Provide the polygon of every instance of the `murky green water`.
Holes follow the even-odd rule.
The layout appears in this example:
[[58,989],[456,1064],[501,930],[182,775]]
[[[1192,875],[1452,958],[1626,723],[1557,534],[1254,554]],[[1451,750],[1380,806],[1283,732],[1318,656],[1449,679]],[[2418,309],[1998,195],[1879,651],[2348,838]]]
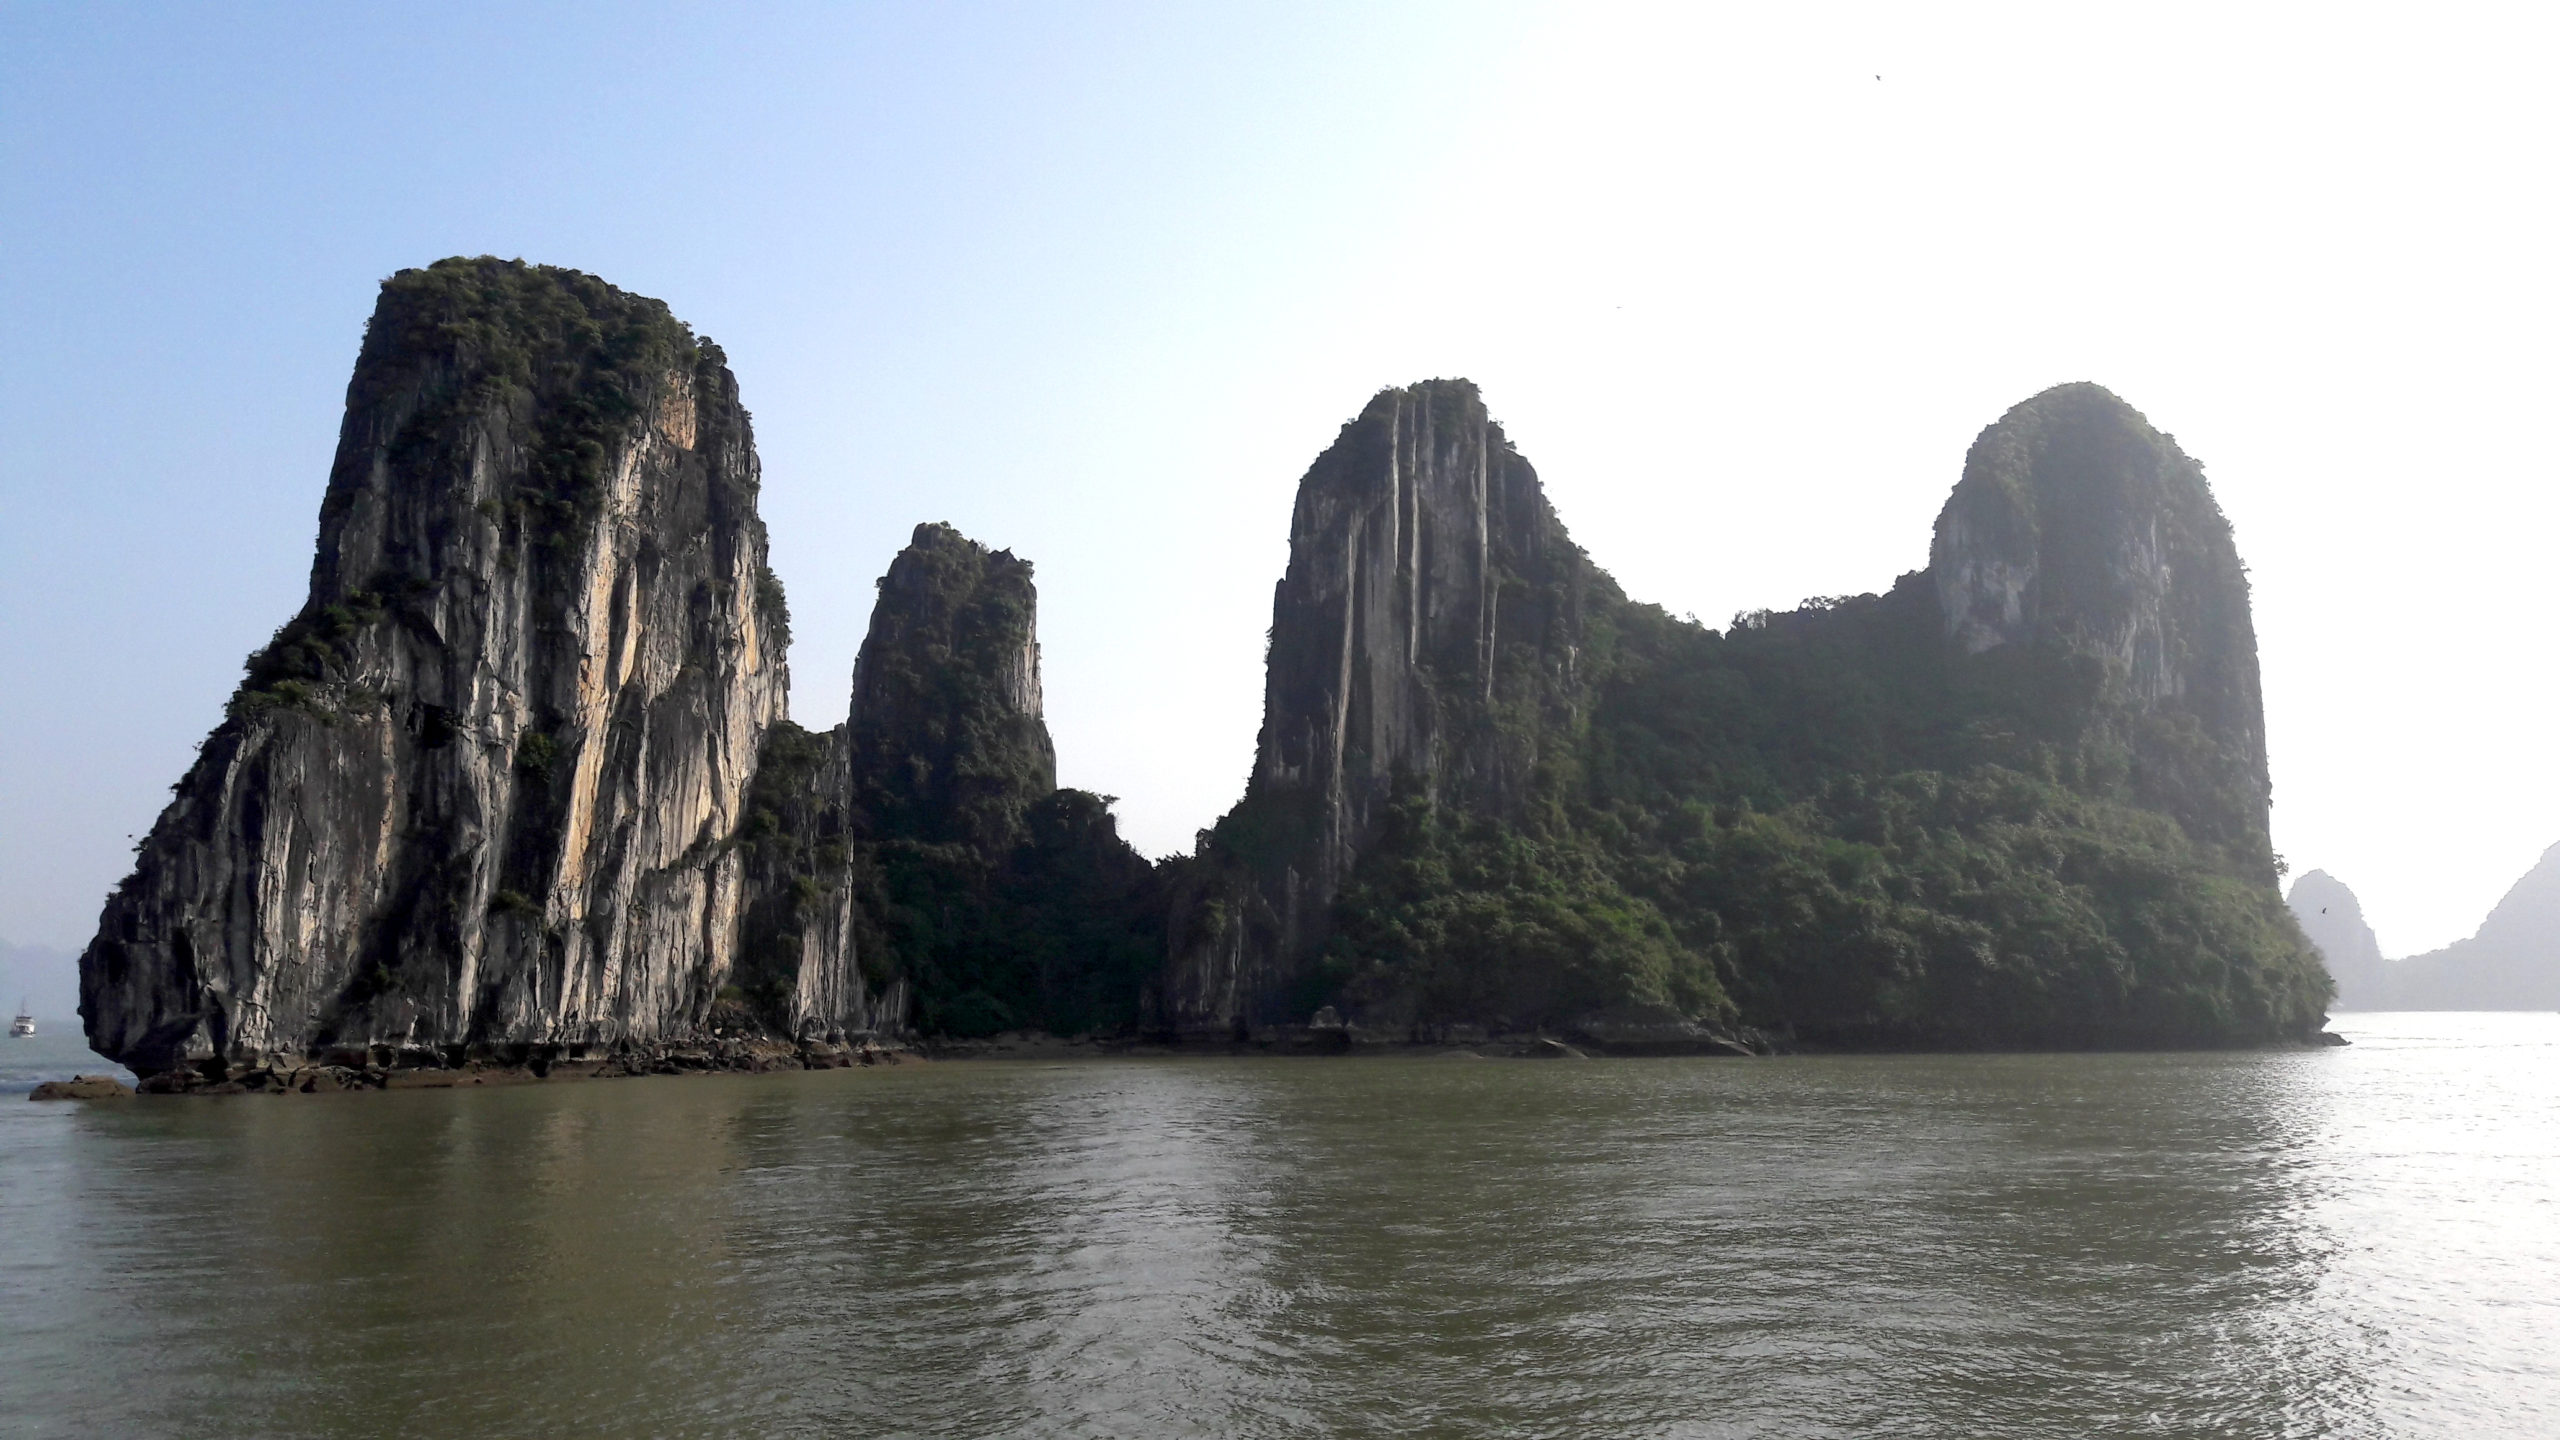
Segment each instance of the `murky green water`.
[[2560,1016],[2347,1016],[2351,1050],[2260,1055],[1513,1062],[1431,1059],[940,1064],[838,1073],[603,1082],[465,1092],[0,1107],[0,1433],[51,1436],[845,1435],[2545,1435],[2560,1433]]

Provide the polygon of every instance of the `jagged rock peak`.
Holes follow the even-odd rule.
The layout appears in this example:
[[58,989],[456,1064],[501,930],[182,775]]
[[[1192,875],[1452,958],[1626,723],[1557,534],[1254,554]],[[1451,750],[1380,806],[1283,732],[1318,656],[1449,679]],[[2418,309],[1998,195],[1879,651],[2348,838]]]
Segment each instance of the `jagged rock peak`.
[[1043,717],[1033,567],[1007,551],[990,551],[946,524],[921,523],[879,584],[879,596],[855,670],[848,728],[853,774],[864,789],[863,804],[887,833],[1000,847],[1013,842],[1026,805],[1056,790],[1054,750]]
[[481,257],[399,272],[385,282],[353,375],[304,610],[250,660],[244,683],[106,909],[83,963],[83,1009],[94,1046],[143,1070],[361,1045],[601,1044],[681,1033],[704,1015],[730,963],[741,877],[727,849],[764,729],[780,713],[786,616],[754,505],[759,479],[747,418],[720,352],[651,301],[574,271]]

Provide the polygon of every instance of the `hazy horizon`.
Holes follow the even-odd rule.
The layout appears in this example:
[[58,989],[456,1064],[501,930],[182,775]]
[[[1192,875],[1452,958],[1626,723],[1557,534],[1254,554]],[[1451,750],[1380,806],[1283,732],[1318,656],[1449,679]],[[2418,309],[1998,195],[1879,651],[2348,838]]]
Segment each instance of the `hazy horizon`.
[[2242,17],[2218,10],[1830,9],[1736,19],[1618,7],[1424,6],[774,9],[750,21],[664,8],[450,11],[431,29],[326,9],[0,13],[0,235],[13,259],[0,383],[0,597],[0,938],[76,949],[254,649],[299,606],[349,367],[381,277],[450,254],[522,255],[654,296],[726,347],[756,421],[775,564],[792,596],[795,719],[840,720],[876,578],[918,521],[943,520],[1037,564],[1048,701],[1063,782],[1119,796],[1124,832],[1152,855],[1178,851],[1240,795],[1260,716],[1262,641],[1299,474],[1378,387],[1468,375],[1542,474],[1572,535],[1637,598],[1704,619],[1881,587],[1926,563],[1931,524],[1980,428],[2054,382],[2106,384],[2204,463],[2252,570],[2281,852],[2350,886],[2394,957],[2461,939],[2560,834],[2544,541],[2560,511],[2539,419],[2554,378],[2546,195],[2555,102],[2535,70],[2551,21],[2482,10],[2408,33],[2381,19]]

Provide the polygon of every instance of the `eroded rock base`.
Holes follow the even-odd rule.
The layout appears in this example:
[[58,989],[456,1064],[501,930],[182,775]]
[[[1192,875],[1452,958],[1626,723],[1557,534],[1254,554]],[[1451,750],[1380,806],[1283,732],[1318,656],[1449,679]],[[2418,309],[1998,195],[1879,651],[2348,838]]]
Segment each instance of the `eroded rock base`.
[[312,1094],[371,1090],[430,1089],[662,1075],[820,1070],[898,1063],[913,1052],[867,1039],[843,1042],[724,1037],[699,1041],[602,1048],[546,1046],[483,1046],[436,1049],[381,1046],[335,1049],[300,1058],[275,1057],[263,1065],[232,1067],[216,1062],[149,1075],[141,1081],[138,1093],[150,1095]]

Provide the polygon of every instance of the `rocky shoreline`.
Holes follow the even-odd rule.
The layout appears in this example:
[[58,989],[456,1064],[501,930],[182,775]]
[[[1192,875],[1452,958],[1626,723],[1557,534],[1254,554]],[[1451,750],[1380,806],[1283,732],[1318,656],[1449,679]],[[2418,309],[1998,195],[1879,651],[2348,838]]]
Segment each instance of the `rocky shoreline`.
[[[30,1100],[107,1099],[151,1095],[307,1094],[457,1088],[567,1080],[848,1069],[917,1062],[984,1061],[1051,1062],[1086,1059],[1442,1056],[1462,1059],[1765,1058],[1794,1054],[1877,1053],[1803,1045],[1754,1029],[1579,1026],[1558,1034],[1453,1026],[1395,1032],[1337,1023],[1271,1027],[1250,1032],[1085,1036],[1019,1031],[978,1038],[885,1043],[870,1038],[841,1042],[724,1037],[693,1043],[617,1047],[599,1055],[570,1047],[372,1048],[218,1072],[211,1066],[154,1073],[130,1088],[110,1076],[83,1076],[37,1084]],[[2344,1046],[2347,1039],[2325,1030],[2302,1048]]]
[[1595,1056],[1769,1056],[1786,1049],[1777,1037],[1747,1029],[1731,1031],[1649,1017],[1612,1022],[1598,1018],[1560,1034],[1456,1025],[1384,1032],[1319,1013],[1315,1024],[1241,1030],[1069,1037],[1025,1030],[981,1038],[883,1042],[871,1036],[835,1041],[728,1035],[658,1044],[591,1047],[520,1045],[346,1047],[237,1067],[215,1060],[148,1074],[132,1089],[110,1078],[83,1076],[39,1085],[32,1099],[81,1099],[139,1095],[313,1094],[517,1084],[566,1079],[843,1069],[923,1060],[1306,1056],[1442,1054],[1483,1058],[1581,1058]]

